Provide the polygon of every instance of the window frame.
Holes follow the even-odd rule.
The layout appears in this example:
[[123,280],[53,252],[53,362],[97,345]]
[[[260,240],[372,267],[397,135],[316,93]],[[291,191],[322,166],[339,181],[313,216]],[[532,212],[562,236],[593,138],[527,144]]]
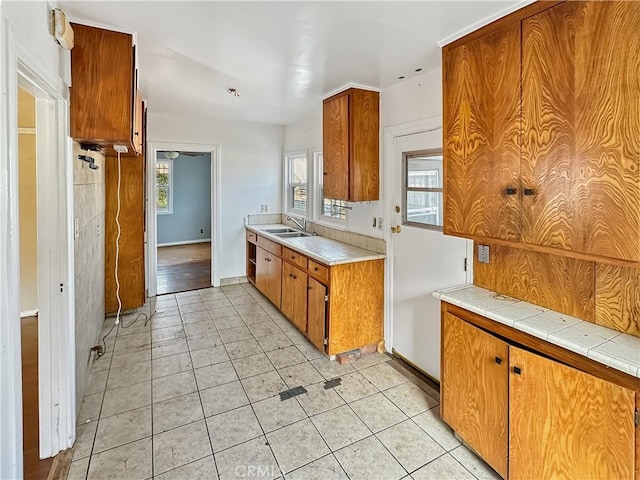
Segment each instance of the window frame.
[[[309,156],[307,151],[294,151],[283,154],[284,170],[285,176],[283,197],[286,215],[303,216],[307,220],[311,201],[312,193],[309,188],[310,184],[310,179]],[[304,157],[306,168],[306,183],[291,183],[291,164],[294,159],[298,159]],[[305,210],[297,209],[293,206],[293,187],[306,187],[306,197]]]
[[[161,159],[156,159],[154,182],[155,186],[155,197],[156,215],[169,215],[173,214],[173,188],[174,166],[174,159],[167,159],[163,158]],[[168,181],[167,185],[158,185],[157,178],[157,173],[159,163],[168,163]],[[158,191],[162,188],[167,189],[168,202],[168,206],[167,210],[162,210],[158,209]]]
[[[314,166],[315,178],[314,186],[316,191],[315,193],[314,218],[317,223],[324,224],[333,228],[346,229],[347,209],[343,209],[344,213],[344,218],[340,218],[329,216],[324,214],[324,196],[322,167],[323,157],[323,149],[314,149],[312,152]],[[346,207],[346,201],[334,199],[330,199],[328,200],[340,201],[344,202]]]
[[[442,193],[442,202],[444,202],[444,178],[442,172],[442,168],[440,169],[442,181],[442,187],[408,187],[408,166],[410,158],[429,157],[443,157],[443,149],[429,149],[427,150],[410,151],[402,153],[402,225],[438,231],[443,231],[443,225],[438,225],[412,221],[407,219],[407,195],[409,191],[423,192],[428,193]],[[444,213],[444,206],[442,203],[442,210]],[[444,223],[444,217],[440,220]]]

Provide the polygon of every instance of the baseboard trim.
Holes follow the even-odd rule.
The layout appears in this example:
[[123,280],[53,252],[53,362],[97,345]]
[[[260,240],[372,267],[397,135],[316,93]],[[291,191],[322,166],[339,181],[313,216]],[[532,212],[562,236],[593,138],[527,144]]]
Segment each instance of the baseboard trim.
[[157,246],[158,248],[162,247],[171,246],[175,246],[193,244],[211,242],[211,238],[206,238],[208,239],[201,239],[185,241],[172,242],[164,243],[158,243]]

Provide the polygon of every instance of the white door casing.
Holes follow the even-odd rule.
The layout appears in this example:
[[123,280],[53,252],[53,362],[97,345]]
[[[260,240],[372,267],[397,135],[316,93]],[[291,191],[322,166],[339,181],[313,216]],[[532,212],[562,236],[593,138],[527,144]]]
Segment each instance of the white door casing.
[[146,258],[146,280],[147,296],[152,297],[157,296],[157,215],[155,199],[156,192],[155,173],[157,155],[159,151],[173,151],[202,152],[211,154],[211,231],[211,285],[220,286],[221,233],[220,217],[221,195],[221,146],[208,144],[209,145],[172,142],[161,142],[149,141],[147,151],[147,210],[146,247],[145,252]]
[[[432,292],[439,289],[470,282],[472,278],[471,269],[464,270],[466,257],[472,253],[472,242],[455,237],[445,236],[442,231],[428,229],[402,224],[402,213],[395,212],[395,207],[404,204],[402,186],[403,152],[440,149],[442,145],[442,131],[439,117],[385,129],[386,184],[388,204],[386,210],[387,223],[385,235],[387,240],[389,304],[387,310],[386,339],[387,347],[406,359],[435,380],[440,379],[440,302],[432,296]],[[401,225],[401,233],[391,234],[391,226]]]

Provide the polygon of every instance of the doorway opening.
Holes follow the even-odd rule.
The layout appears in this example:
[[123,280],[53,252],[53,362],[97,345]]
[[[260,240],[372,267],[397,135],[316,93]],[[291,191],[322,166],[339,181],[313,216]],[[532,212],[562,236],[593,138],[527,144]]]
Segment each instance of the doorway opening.
[[158,295],[211,287],[212,281],[212,153],[204,151],[158,150],[155,154],[155,190],[157,265],[156,274]]
[[152,296],[220,285],[220,146],[213,145],[149,142],[148,148],[149,154],[147,165],[147,213],[147,296]]

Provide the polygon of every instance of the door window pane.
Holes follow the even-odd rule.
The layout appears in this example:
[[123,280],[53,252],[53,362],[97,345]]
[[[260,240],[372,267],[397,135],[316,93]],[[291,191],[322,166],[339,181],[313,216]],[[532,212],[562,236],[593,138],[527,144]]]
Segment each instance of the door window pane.
[[404,191],[403,220],[405,224],[441,228],[443,223],[443,211],[442,164],[443,160],[441,152],[409,152],[404,154]]

